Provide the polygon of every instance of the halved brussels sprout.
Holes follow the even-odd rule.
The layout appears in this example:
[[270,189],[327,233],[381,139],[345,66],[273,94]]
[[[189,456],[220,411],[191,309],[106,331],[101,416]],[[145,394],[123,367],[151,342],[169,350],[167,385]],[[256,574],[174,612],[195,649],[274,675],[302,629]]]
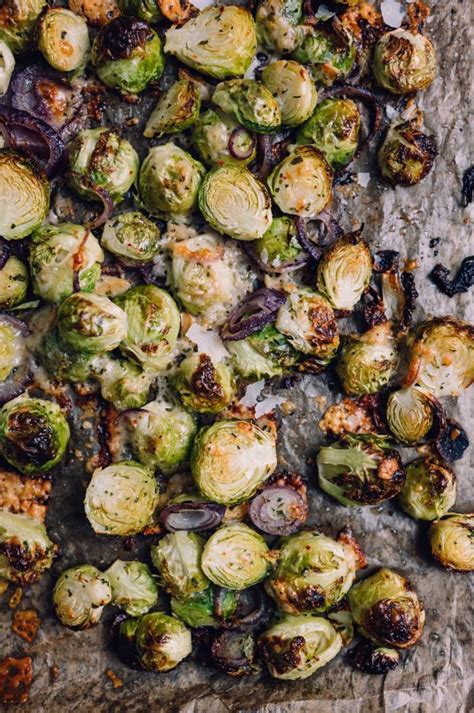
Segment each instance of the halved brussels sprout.
[[116,303],[123,309],[127,316],[128,331],[120,346],[121,352],[143,367],[155,371],[164,368],[169,362],[176,343],[180,328],[180,314],[177,306],[172,297],[164,290],[150,284],[133,287],[116,299]]
[[429,540],[433,557],[444,567],[450,570],[465,572],[474,571],[474,514],[460,514],[452,513],[443,518],[432,523],[429,530]]
[[46,61],[56,70],[64,72],[72,72],[85,66],[90,48],[88,29],[86,21],[80,16],[68,9],[60,7],[50,7],[41,17],[37,25],[38,41],[38,47]]
[[220,626],[235,613],[238,603],[238,593],[233,590],[225,589],[210,585],[207,589],[193,594],[183,599],[172,597],[171,602],[171,608],[173,613],[186,624],[192,628],[209,627],[215,628]]
[[335,657],[343,647],[343,642],[341,636],[327,619],[306,615],[292,616],[286,615],[262,635],[260,639],[260,646],[263,658],[271,675],[275,678],[285,680],[300,680],[308,677]]
[[206,221],[218,232],[240,240],[254,240],[262,237],[271,224],[272,220],[271,201],[267,191],[263,185],[247,168],[231,165],[225,165],[212,169],[205,177],[199,190],[199,207]]
[[134,461],[122,461],[103,468],[99,468],[94,471],[86,491],[84,503],[86,516],[94,531],[98,534],[114,535],[124,537],[142,532],[145,527],[151,524],[158,501],[158,491],[157,482],[151,470]]
[[162,95],[147,122],[143,135],[148,138],[155,137],[159,138],[165,134],[174,134],[188,128],[194,124],[199,116],[201,101],[199,91],[195,83],[185,79],[176,82]]
[[161,249],[161,233],[159,227],[139,211],[130,211],[118,215],[108,220],[104,226],[101,239],[101,243],[103,247],[120,258],[127,266],[139,266],[151,262]]
[[145,371],[135,364],[125,359],[111,358],[107,354],[97,356],[93,359],[92,366],[93,375],[99,382],[102,396],[106,401],[110,401],[119,412],[126,409],[136,409],[145,405],[149,398],[150,388],[155,376],[152,372]]
[[[5,95],[8,91],[11,79],[15,66],[15,59],[13,53],[5,41],[0,40],[0,97]],[[2,32],[0,28],[0,37]]]
[[21,395],[14,399],[7,402],[0,410],[0,452],[5,459],[22,473],[28,475],[33,475],[46,472],[59,463],[63,457],[70,437],[70,429],[59,405],[53,401]]
[[206,8],[190,19],[183,25],[170,27],[166,33],[165,52],[175,55],[184,64],[207,75],[220,79],[242,75],[248,70],[256,50],[256,32],[253,17],[246,8],[231,5],[227,6],[218,5]]
[[100,275],[104,254],[97,240],[91,232],[78,225],[66,223],[57,225],[46,225],[36,230],[33,235],[30,244],[29,261],[33,288],[35,293],[47,301],[59,304],[79,288],[84,292],[92,292]]
[[92,53],[92,63],[95,67],[99,79],[107,86],[116,89],[125,94],[137,94],[144,90],[149,83],[160,78],[164,70],[165,62],[161,42],[155,31],[143,20],[123,16],[110,21],[98,34],[93,44]]
[[223,362],[214,362],[207,354],[199,353],[193,353],[185,358],[181,363],[176,374],[173,379],[172,383],[185,407],[200,413],[218,413],[231,403],[236,394],[236,388],[234,376],[231,369]]
[[302,17],[302,0],[260,0],[257,7],[255,17],[259,42],[266,48],[285,54],[293,51],[303,40],[307,28],[301,23]]
[[317,357],[321,364],[327,364],[335,355],[339,345],[339,333],[334,313],[328,301],[321,294],[306,288],[288,294],[286,303],[280,309],[277,316],[275,327],[287,337],[294,348],[301,352]]
[[25,50],[30,46],[36,21],[41,13],[46,4],[46,0],[3,0],[0,10],[0,40],[5,42],[13,53],[19,53]]
[[98,191],[103,191],[110,195],[114,203],[119,203],[135,181],[138,172],[139,160],[137,153],[131,144],[112,130],[102,127],[91,129],[86,129],[78,133],[69,145],[69,165],[66,177],[67,184],[81,196],[93,201],[101,200]]
[[51,567],[57,548],[49,538],[45,526],[33,518],[23,514],[13,513],[0,508],[0,582],[4,580],[13,582],[20,586],[25,586],[35,583],[45,571]]
[[321,489],[346,506],[372,505],[380,503],[397,495],[402,488],[405,480],[405,473],[399,453],[391,448],[384,437],[378,437],[372,434],[356,436],[348,434],[341,440],[319,450],[317,458],[318,478]]
[[146,210],[152,215],[169,217],[186,215],[193,211],[197,203],[198,188],[205,173],[204,166],[189,154],[173,143],[168,143],[163,145],[152,147],[143,162],[140,171],[138,181],[138,188],[141,200]]
[[219,421],[207,428],[201,429],[195,440],[191,456],[191,468],[194,479],[201,493],[214,502],[230,505],[247,500],[255,493],[257,489],[275,470],[277,463],[275,440],[271,434],[250,421],[236,420],[234,421]]
[[402,444],[413,445],[421,441],[429,432],[433,425],[433,408],[430,397],[417,387],[411,387],[396,391],[390,394],[387,402],[386,417],[390,430]]
[[319,104],[313,114],[299,131],[297,137],[297,144],[311,144],[320,150],[331,167],[336,170],[341,169],[349,163],[357,150],[361,119],[360,112],[356,103],[350,99],[338,98],[327,98]]
[[267,267],[270,273],[274,267],[275,272],[279,272],[284,265],[296,265],[301,264],[301,259],[304,255],[304,251],[296,237],[297,233],[294,221],[287,216],[281,216],[273,219],[271,225],[261,238],[255,241],[252,247],[261,264]]
[[24,364],[27,363],[27,346],[22,328],[16,321],[8,316],[0,314],[0,382],[4,382],[15,379],[15,375],[24,374]]
[[224,113],[228,114],[248,130],[260,133],[267,133],[277,130],[281,124],[281,113],[279,105],[271,93],[263,84],[251,79],[233,79],[218,84],[212,96],[212,102],[221,109]]
[[255,332],[245,339],[227,342],[226,347],[231,354],[235,368],[243,377],[270,377],[284,374],[298,361],[299,355],[290,344],[287,338],[271,325],[267,325],[259,331]]
[[57,329],[53,329],[45,334],[36,352],[36,355],[49,376],[52,380],[76,383],[87,381],[94,374],[94,362],[96,355],[88,352],[74,351],[69,345],[65,344],[59,335]]
[[220,527],[212,534],[205,544],[202,554],[201,565],[205,575],[214,583],[222,587],[237,590],[245,589],[263,580],[267,575],[271,567],[271,553],[262,536],[243,523],[235,522]]
[[256,142],[253,134],[237,123],[232,117],[214,109],[209,108],[200,115],[193,128],[192,139],[193,145],[202,161],[209,166],[214,166],[226,163],[245,166],[251,163],[256,158]]
[[123,13],[129,15],[138,17],[140,19],[152,24],[159,22],[162,18],[162,14],[158,6],[157,0],[119,0],[119,6]]
[[336,81],[340,81],[347,77],[352,69],[356,58],[356,48],[353,37],[342,25],[338,23],[338,32],[329,26],[321,27],[314,27],[310,33],[306,34],[303,40],[292,54],[293,58],[300,62],[311,66],[312,73],[315,79],[326,85],[331,85]]
[[267,180],[268,185],[274,201],[283,212],[299,216],[303,218],[313,218],[331,203],[332,197],[332,187],[333,173],[321,152],[313,146],[298,146],[279,164],[275,167]]
[[358,566],[355,550],[343,541],[337,541],[314,530],[300,532],[281,539],[279,550],[277,567],[265,584],[266,590],[278,604],[282,611],[291,614],[323,612],[334,606],[346,595],[354,580]]
[[25,237],[38,228],[46,217],[50,203],[50,192],[49,183],[45,175],[27,158],[8,149],[0,149],[0,233],[6,240],[13,240]]
[[112,604],[119,607],[130,616],[135,617],[140,616],[148,612],[158,602],[158,588],[154,578],[148,566],[140,561],[124,561],[117,559],[104,573],[110,583],[112,595]]
[[369,285],[372,273],[372,256],[368,245],[357,232],[348,234],[331,245],[318,264],[316,282],[317,288],[328,300],[334,309],[345,310],[352,310],[359,300]]
[[127,316],[125,312],[108,298],[100,295],[81,292],[75,292],[64,300],[61,304],[58,311],[58,329],[61,339],[75,351],[94,353],[114,350],[127,336]]
[[282,125],[289,127],[295,127],[305,122],[312,114],[317,104],[317,91],[314,83],[309,73],[305,67],[297,62],[290,60],[278,60],[265,66],[261,76],[262,82],[275,98],[280,108]]
[[24,263],[20,261],[17,257],[12,255],[8,259],[0,271],[0,309],[5,310],[9,309],[23,302],[28,291],[29,279],[28,271]]
[[151,557],[153,564],[159,572],[167,589],[174,597],[185,598],[196,592],[202,592],[208,588],[209,582],[201,568],[201,557],[205,542],[197,533],[185,531],[170,532],[151,547]]
[[421,637],[425,620],[424,608],[415,591],[407,580],[397,573],[387,568],[382,568],[371,576],[355,584],[348,593],[348,600],[351,612],[361,634],[375,643],[401,649],[412,647]]
[[423,114],[419,110],[409,119],[404,119],[394,122],[389,128],[383,143],[378,153],[378,162],[382,177],[393,185],[403,185],[408,186],[418,184],[430,171],[438,152],[434,135],[429,135],[420,130],[423,124]]
[[56,615],[61,623],[70,628],[83,630],[91,627],[100,620],[104,607],[112,601],[112,592],[109,580],[106,574],[101,572],[94,566],[87,564],[72,567],[63,571],[55,585],[53,593],[53,603]]
[[399,496],[400,504],[409,515],[417,519],[432,521],[444,516],[454,505],[456,498],[456,478],[454,472],[449,466],[433,456],[417,458],[406,466],[406,480]]
[[174,668],[192,652],[191,632],[177,619],[160,612],[154,612],[145,615],[140,619],[135,635],[135,641],[141,664],[147,671],[165,672]]
[[395,376],[399,362],[399,351],[397,342],[390,322],[386,322],[377,325],[360,335],[356,334],[351,335],[344,345],[336,365],[336,370],[345,392],[348,394],[357,396],[377,393],[389,384]]
[[375,47],[372,69],[377,83],[382,87],[395,94],[406,94],[425,89],[431,84],[436,75],[436,59],[433,45],[429,38],[419,33],[415,33],[403,28],[398,28],[382,35]]

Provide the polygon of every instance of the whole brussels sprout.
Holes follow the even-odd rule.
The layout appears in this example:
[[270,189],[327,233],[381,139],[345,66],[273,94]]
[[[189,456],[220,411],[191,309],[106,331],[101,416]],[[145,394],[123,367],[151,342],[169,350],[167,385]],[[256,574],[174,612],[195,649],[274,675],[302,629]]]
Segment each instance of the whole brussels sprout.
[[171,602],[171,608],[173,613],[186,624],[192,628],[209,627],[215,628],[220,626],[235,613],[238,603],[238,593],[233,590],[224,589],[211,585],[207,589],[194,593],[185,599],[172,597]]
[[281,113],[279,105],[271,93],[263,84],[251,79],[234,79],[219,83],[212,96],[212,102],[224,112],[232,117],[243,126],[249,130],[259,133],[267,133],[277,130],[281,124]]
[[314,83],[309,73],[305,67],[297,62],[290,60],[278,60],[265,66],[261,76],[262,82],[275,98],[279,106],[281,114],[281,123],[288,127],[295,127],[305,122],[312,114],[317,104],[317,91]]
[[361,120],[361,115],[356,103],[350,99],[340,98],[329,98],[320,103],[312,115],[301,128],[297,135],[297,144],[311,144],[321,151],[330,166],[335,170],[341,169],[351,161],[357,149]]
[[51,7],[41,16],[37,25],[38,47],[43,56],[50,66],[59,71],[66,72],[72,72],[80,69],[85,66],[90,48],[88,29],[87,24],[84,18],[68,9],[60,7]]
[[137,617],[146,613],[158,602],[158,588],[154,578],[148,566],[140,561],[128,561],[116,560],[103,574],[108,578],[111,588],[112,596],[111,603],[119,607],[130,616]]
[[191,471],[197,486],[204,496],[215,502],[227,505],[235,504],[250,499],[257,489],[275,470],[277,463],[275,440],[271,434],[250,421],[236,420],[234,421],[219,421],[208,427],[200,430],[195,440],[191,456]]
[[268,49],[285,54],[293,51],[303,40],[306,29],[304,25],[299,23],[302,19],[302,0],[260,0],[257,7],[255,17],[259,42]]
[[347,235],[333,243],[330,248],[326,251],[318,264],[316,282],[318,291],[326,297],[334,309],[345,310],[352,310],[359,300],[369,285],[372,273],[372,256],[368,244],[360,238],[359,232],[355,232]]
[[213,363],[212,359],[206,354],[200,353],[193,353],[186,357],[181,363],[172,381],[174,387],[180,399],[186,408],[199,413],[218,413],[231,403],[236,394],[236,388],[234,376],[231,369],[223,362]]
[[[0,97],[5,95],[8,91],[12,75],[15,68],[15,59],[11,50],[7,44],[0,39]],[[0,30],[0,37],[1,35],[1,28]]]
[[138,211],[130,211],[118,215],[108,220],[104,226],[101,239],[102,246],[110,252],[118,256],[128,267],[140,266],[150,262],[161,251],[161,232],[157,225]]
[[0,271],[0,310],[7,310],[23,302],[28,291],[29,279],[28,271],[24,263],[19,260],[16,256],[12,255],[8,259]]
[[183,25],[170,27],[166,33],[165,52],[174,55],[186,65],[204,74],[220,79],[242,75],[248,70],[256,50],[256,32],[253,17],[247,9],[232,5],[226,6],[219,5],[206,8],[190,19]]
[[304,252],[297,238],[297,232],[294,221],[287,216],[281,216],[273,219],[272,223],[264,235],[253,243],[252,248],[263,267],[270,272],[280,272],[285,265],[301,266],[304,256]]
[[137,459],[146,466],[157,468],[166,475],[171,474],[187,461],[196,430],[196,424],[192,415],[179,406],[163,401],[153,401],[144,406],[137,418],[132,418],[130,438],[133,452]]
[[59,463],[63,457],[70,437],[70,429],[60,407],[57,403],[38,398],[31,398],[25,395],[21,395],[3,405],[0,411],[0,453],[10,464],[26,475],[33,475],[46,472]]
[[157,0],[119,0],[118,3],[121,11],[125,14],[138,17],[140,19],[152,24],[159,22],[162,18],[162,14],[158,6]]
[[99,33],[94,41],[92,51],[92,63],[95,67],[99,79],[107,86],[118,90],[124,94],[137,94],[143,91],[152,80],[158,80],[163,73],[165,62],[161,42],[155,31],[143,20],[122,16],[112,20]]
[[9,581],[21,586],[31,585],[37,581],[45,570],[50,569],[56,554],[57,548],[49,538],[45,526],[33,518],[23,514],[13,513],[0,508],[0,581]]
[[474,571],[474,514],[460,514],[452,513],[443,518],[432,523],[429,530],[429,540],[433,557],[446,569],[462,572]]
[[390,394],[387,402],[386,419],[390,430],[402,444],[413,445],[421,441],[429,432],[433,425],[433,408],[430,397],[421,390],[415,387],[398,390]]
[[151,547],[151,557],[153,564],[159,572],[167,589],[174,597],[185,598],[196,592],[202,592],[208,588],[209,582],[201,568],[201,557],[204,546],[204,540],[197,533],[185,531],[170,532]]
[[348,593],[348,601],[353,618],[363,636],[380,645],[403,649],[412,647],[421,637],[425,620],[424,608],[415,591],[406,579],[388,568],[382,568],[371,576],[355,584]]
[[436,141],[433,135],[428,135],[420,130],[423,124],[423,115],[421,111],[417,111],[414,116],[409,119],[394,122],[389,128],[383,143],[378,153],[378,162],[382,177],[391,184],[409,186],[419,183],[430,171],[438,152]]
[[396,373],[399,362],[399,355],[398,344],[389,321],[373,327],[361,335],[355,334],[350,336],[344,345],[336,365],[336,370],[344,390],[348,394],[358,396],[377,393],[392,381]]
[[149,398],[150,387],[155,377],[153,373],[143,370],[135,364],[125,359],[112,358],[105,354],[94,358],[92,364],[93,374],[99,383],[102,397],[107,401],[111,402],[117,410],[136,409],[145,405]]
[[205,544],[202,554],[201,565],[205,575],[214,583],[222,587],[237,590],[245,589],[263,580],[267,575],[271,567],[271,553],[262,536],[243,523],[235,522],[220,527],[212,534]]
[[332,197],[332,187],[333,173],[321,152],[313,146],[298,146],[274,168],[267,181],[273,199],[282,212],[306,218],[313,218],[330,204]]
[[74,383],[78,383],[86,381],[94,375],[94,363],[95,355],[88,352],[75,351],[65,344],[59,335],[57,329],[53,329],[45,334],[36,352],[37,357],[51,379],[57,381],[61,381]]
[[313,27],[292,54],[292,58],[303,64],[310,65],[313,77],[325,85],[331,85],[336,81],[340,81],[347,77],[352,70],[356,57],[356,48],[352,34],[339,23],[338,32],[329,27]]
[[287,336],[292,346],[299,351],[316,357],[323,364],[327,364],[334,357],[339,345],[339,333],[334,313],[328,301],[318,293],[306,288],[302,288],[296,292],[289,293],[285,304],[279,310],[275,325],[278,330]]
[[398,28],[382,35],[375,47],[372,69],[376,80],[379,85],[394,94],[406,94],[425,89],[431,84],[436,75],[436,60],[434,48],[430,39],[419,33],[415,33],[403,28]]
[[162,369],[169,363],[176,343],[180,328],[180,314],[177,306],[172,297],[164,290],[150,284],[134,286],[116,299],[116,303],[121,307],[127,316],[128,331],[120,347],[123,354],[147,369],[155,371]]
[[165,134],[174,134],[190,127],[195,123],[199,115],[201,103],[200,94],[195,82],[183,79],[176,82],[161,96],[146,125],[143,135],[148,138],[155,137],[159,138]]
[[205,173],[204,166],[181,148],[172,143],[152,147],[142,164],[138,180],[138,188],[141,201],[145,209],[152,215],[169,217],[186,215],[193,211],[196,206],[199,186]]
[[204,177],[199,190],[199,208],[206,221],[218,232],[238,240],[254,240],[263,236],[272,223],[271,201],[267,191],[263,185],[247,168],[231,165],[224,165],[213,169]]
[[38,18],[46,4],[46,0],[4,0],[0,9],[0,40],[5,42],[13,53],[19,53],[29,48],[31,44],[35,24]]
[[258,378],[282,375],[295,365],[299,358],[297,351],[293,349],[286,337],[271,325],[267,325],[260,330],[255,332],[245,339],[236,341],[229,341],[226,346],[232,357],[234,365],[239,374],[245,377],[254,377]]
[[282,538],[279,549],[277,567],[265,584],[266,590],[275,600],[282,611],[292,614],[323,612],[337,604],[347,593],[354,581],[358,565],[355,550],[343,541],[337,541],[314,530],[301,532]]
[[112,601],[112,592],[109,580],[106,574],[101,572],[94,566],[87,564],[72,567],[62,572],[55,585],[53,593],[53,603],[56,615],[61,623],[70,628],[83,630],[97,624],[101,617],[104,607]]
[[152,612],[141,617],[135,635],[135,641],[141,664],[146,671],[166,672],[174,668],[192,652],[191,632],[177,619],[160,612]]
[[114,350],[127,336],[127,316],[125,312],[108,298],[100,295],[81,292],[75,292],[64,300],[61,304],[58,311],[58,329],[60,337],[69,347],[76,351],[94,353]]
[[158,501],[158,489],[156,480],[149,469],[133,461],[122,461],[103,468],[99,468],[94,471],[86,491],[84,503],[86,516],[96,534],[106,534],[124,537],[141,533],[146,526],[151,524]]
[[78,225],[66,223],[55,225],[46,225],[36,230],[32,236],[30,244],[29,260],[32,283],[34,292],[47,301],[59,304],[67,297],[77,290],[77,286],[84,292],[92,292],[100,275],[104,254],[97,240],[91,232]]
[[69,166],[66,176],[66,180],[71,189],[81,196],[93,201],[100,200],[98,190],[109,194],[114,203],[119,203],[135,181],[138,173],[139,159],[135,150],[129,142],[119,137],[118,133],[103,127],[98,127],[93,129],[86,129],[78,133],[69,145]]
[[290,616],[286,615],[263,634],[260,639],[260,646],[262,655],[271,675],[275,678],[285,680],[301,680],[310,676],[336,656],[344,645],[341,636],[327,619],[308,615]]
[[27,236],[42,224],[48,212],[50,204],[50,191],[48,179],[45,174],[38,170],[37,166],[26,157],[8,149],[0,149],[0,235],[7,240],[16,240]]
[[444,516],[454,505],[456,498],[456,478],[454,472],[449,466],[433,456],[417,458],[406,466],[406,480],[399,496],[400,504],[409,515],[417,519],[432,521]]
[[200,158],[204,163],[210,166],[217,166],[226,163],[245,166],[253,162],[256,156],[256,142],[253,134],[239,124],[230,116],[214,109],[208,108],[199,117],[194,125],[192,135],[192,143]]
[[319,450],[317,458],[318,478],[321,489],[346,506],[373,505],[392,498],[400,492],[405,480],[405,473],[399,453],[389,447],[384,438],[369,434],[362,436],[346,435],[343,439]]

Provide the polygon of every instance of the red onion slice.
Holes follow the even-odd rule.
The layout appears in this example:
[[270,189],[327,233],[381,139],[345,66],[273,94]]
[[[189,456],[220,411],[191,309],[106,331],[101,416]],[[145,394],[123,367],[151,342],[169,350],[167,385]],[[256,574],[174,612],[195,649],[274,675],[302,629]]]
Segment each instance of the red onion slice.
[[160,514],[160,520],[164,526],[168,531],[173,532],[184,530],[201,531],[217,527],[221,522],[225,512],[225,506],[214,503],[203,502],[205,503],[188,502],[169,505],[162,510]]
[[50,177],[58,172],[65,154],[65,145],[56,131],[43,121],[26,112],[4,106],[0,106],[0,128],[6,140],[7,146],[33,155],[38,159],[46,158],[46,162],[43,167],[46,174]]
[[[250,158],[255,148],[255,138],[243,127],[236,127],[231,133],[228,142],[228,150],[232,157],[237,160],[244,160]],[[251,140],[248,148],[244,149],[240,144],[240,140],[244,137],[249,137]]]
[[320,260],[323,252],[322,247],[320,247],[309,238],[307,230],[307,223],[302,217],[295,217],[294,221],[296,229],[296,237],[301,246],[310,256],[313,260],[318,261]]
[[[238,599],[236,611],[229,619],[219,621],[223,629],[246,630],[264,626],[269,622],[273,611],[270,600],[266,597],[262,589],[258,586],[254,586],[237,593]],[[224,589],[216,593],[215,606],[215,612],[218,617],[221,610],[219,604],[219,600],[223,598]]]
[[259,671],[256,664],[257,652],[257,646],[254,634],[250,632],[243,632],[226,630],[217,634],[212,643],[211,648],[211,656],[213,661],[217,668],[229,675],[238,677],[246,675],[250,675]]
[[271,486],[266,488],[252,500],[249,510],[249,516],[255,526],[265,533],[279,536],[292,534],[302,527],[307,518],[307,505],[299,493],[292,488],[283,486]]
[[9,258],[11,254],[11,248],[7,241],[0,237],[0,270],[3,269]]
[[253,293],[245,300],[236,307],[230,314],[221,331],[221,335],[224,340],[233,341],[237,341],[245,338],[265,326],[274,322],[279,308],[286,302],[286,297],[283,292],[273,289],[261,288]]

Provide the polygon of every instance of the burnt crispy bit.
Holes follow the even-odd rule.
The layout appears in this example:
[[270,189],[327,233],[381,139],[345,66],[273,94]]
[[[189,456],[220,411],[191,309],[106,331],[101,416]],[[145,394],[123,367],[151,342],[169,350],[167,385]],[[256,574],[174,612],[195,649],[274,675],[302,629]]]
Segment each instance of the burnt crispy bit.
[[471,203],[473,199],[474,183],[474,165],[465,170],[463,175],[462,186],[462,203],[463,207],[467,207]]
[[27,609],[25,610],[16,610],[13,615],[12,631],[27,642],[32,643],[36,638],[40,625],[41,621],[36,611],[32,609]]
[[410,272],[405,271],[401,274],[400,279],[404,294],[404,299],[401,317],[399,327],[401,331],[406,331],[410,328],[413,318],[413,314],[415,310],[417,301],[419,294],[416,288],[415,279],[414,275]]
[[0,701],[4,704],[21,704],[28,702],[29,691],[32,681],[32,661],[31,657],[27,656],[22,658],[7,657],[0,662]]
[[349,651],[348,658],[352,666],[358,670],[371,674],[384,674],[396,668],[399,662],[399,655],[397,651],[391,649],[379,647],[374,647],[369,641],[361,641]]
[[218,379],[218,373],[209,356],[205,354],[200,354],[198,368],[192,373],[191,383],[193,390],[199,395],[210,401],[220,401],[225,395],[224,390]]
[[346,526],[340,532],[338,536],[338,541],[351,548],[353,552],[356,559],[358,569],[364,569],[367,565],[367,561],[364,553],[360,544],[356,539],[350,527]]
[[448,419],[444,427],[437,436],[434,444],[437,451],[441,458],[448,462],[452,462],[462,458],[466,449],[469,445],[469,439],[466,432],[460,424],[454,420]]
[[440,263],[435,266],[429,275],[430,279],[438,288],[441,292],[451,298],[457,294],[466,293],[474,284],[474,256],[469,256],[463,260],[453,279],[449,279],[450,270]]
[[267,637],[260,642],[262,657],[266,663],[271,664],[277,673],[282,674],[295,669],[299,666],[301,659],[301,652],[307,643],[303,636],[295,636],[289,643],[280,637],[274,636],[272,637]]

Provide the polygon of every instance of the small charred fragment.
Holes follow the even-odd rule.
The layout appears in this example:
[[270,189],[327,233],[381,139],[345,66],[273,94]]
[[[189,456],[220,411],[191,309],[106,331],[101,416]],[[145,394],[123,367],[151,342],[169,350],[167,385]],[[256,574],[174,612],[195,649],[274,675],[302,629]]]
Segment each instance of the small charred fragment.
[[462,206],[467,207],[471,203],[473,199],[474,183],[474,165],[465,170],[463,175],[462,186]]
[[25,610],[16,610],[13,615],[12,631],[28,643],[32,643],[36,638],[40,625],[41,621],[37,613],[34,609],[27,609]]
[[413,322],[413,316],[419,295],[416,287],[414,274],[410,272],[403,272],[400,277],[400,279],[404,295],[404,302],[399,327],[402,332],[407,332]]
[[347,657],[352,666],[356,669],[368,674],[385,674],[389,671],[395,669],[399,663],[399,654],[396,650],[382,647],[374,647],[369,641],[360,641],[357,645],[350,650]]
[[382,273],[397,272],[399,268],[399,263],[400,253],[393,250],[385,250],[376,252],[374,258],[373,270],[378,273]]
[[448,462],[452,462],[461,459],[469,445],[469,439],[467,433],[459,423],[453,420],[448,419],[445,426],[438,434],[434,443],[434,447],[441,458]]
[[450,279],[449,276],[451,271],[440,263],[435,266],[429,275],[430,279],[438,288],[441,292],[451,298],[457,294],[466,293],[474,284],[474,255],[464,258],[461,264],[453,279]]
[[257,662],[257,646],[255,634],[249,631],[246,632],[225,630],[217,634],[212,642],[210,650],[211,659],[217,668],[229,675],[235,677],[240,677],[257,673],[259,669]]
[[378,325],[382,324],[388,320],[385,314],[385,306],[379,291],[372,287],[369,288],[363,297],[364,301],[364,304],[362,312],[363,320],[368,330],[369,329]]
[[32,681],[32,660],[30,656],[26,656],[22,658],[7,657],[0,662],[0,701],[4,704],[22,704],[28,702],[29,691]]

